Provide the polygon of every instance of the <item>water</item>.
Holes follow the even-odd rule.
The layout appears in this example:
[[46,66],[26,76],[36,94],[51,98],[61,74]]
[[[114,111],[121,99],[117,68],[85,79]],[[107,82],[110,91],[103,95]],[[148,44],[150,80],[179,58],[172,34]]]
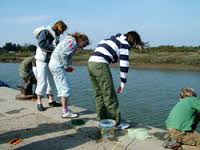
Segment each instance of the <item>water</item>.
[[[200,72],[196,71],[181,71],[167,70],[145,69],[130,69],[128,76],[128,82],[125,88],[125,93],[119,96],[120,109],[122,114],[122,118],[127,119],[131,121],[138,122],[148,125],[161,128],[165,128],[165,121],[172,107],[178,102],[179,92],[182,87],[193,87],[199,94]],[[91,82],[89,78],[86,66],[75,66],[75,72],[70,74],[71,87],[73,91],[72,96],[70,100],[70,104],[86,108],[95,111],[94,93],[92,87]],[[12,87],[16,88],[20,84],[21,80],[18,74],[18,70],[19,64],[7,63],[0,63],[0,80],[2,80],[9,84]],[[116,88],[120,84],[119,79],[119,68],[112,68],[113,77]]]

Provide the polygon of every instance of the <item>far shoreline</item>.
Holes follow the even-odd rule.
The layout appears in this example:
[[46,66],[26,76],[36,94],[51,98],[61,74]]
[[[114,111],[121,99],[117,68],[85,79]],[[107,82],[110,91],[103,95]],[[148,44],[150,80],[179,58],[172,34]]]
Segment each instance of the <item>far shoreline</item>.
[[[129,67],[133,69],[135,68],[136,69],[151,69],[166,70],[170,70],[185,71],[200,71],[200,64],[199,66],[197,65],[193,65],[177,64],[141,64],[143,63],[139,64],[140,63],[136,64],[132,64],[132,62]],[[86,61],[82,62],[76,62],[74,61],[73,65],[80,66],[85,66],[87,65],[87,61],[85,62]],[[111,67],[119,67],[119,64],[111,64]]]
[[[130,66],[130,68],[143,69],[154,69],[165,70],[169,70],[186,71],[200,71],[200,65],[193,65],[177,64],[158,64],[142,63],[132,63],[131,61]],[[7,60],[0,60],[0,63],[22,63],[20,62],[24,59],[12,59]],[[87,65],[87,61],[78,61],[74,60],[73,63],[73,65],[78,66],[85,66]],[[111,64],[112,67],[119,67],[119,64]]]
[[162,69],[166,70],[170,70],[185,71],[200,71],[200,66],[194,65],[196,66],[192,65],[176,64],[137,64],[129,66],[134,68],[141,69],[155,69],[164,70]]

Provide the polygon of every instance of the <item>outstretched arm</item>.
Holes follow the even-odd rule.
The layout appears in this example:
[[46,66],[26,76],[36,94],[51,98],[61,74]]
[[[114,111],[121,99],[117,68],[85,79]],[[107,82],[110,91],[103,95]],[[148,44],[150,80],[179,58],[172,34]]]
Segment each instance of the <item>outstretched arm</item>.
[[119,93],[123,93],[125,85],[125,84],[127,81],[127,77],[129,66],[129,49],[121,49],[120,54],[120,78],[121,82],[120,86],[117,91]]

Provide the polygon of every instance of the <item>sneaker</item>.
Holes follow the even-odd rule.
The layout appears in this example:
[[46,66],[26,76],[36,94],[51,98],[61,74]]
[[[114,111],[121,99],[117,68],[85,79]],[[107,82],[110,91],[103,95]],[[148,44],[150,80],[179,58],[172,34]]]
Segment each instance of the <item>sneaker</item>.
[[76,118],[80,115],[76,113],[75,113],[70,110],[67,111],[69,112],[63,113],[62,113],[61,117],[64,118]]
[[37,104],[37,107],[38,111],[45,111],[46,110],[43,106],[42,104]]
[[62,106],[61,103],[54,101],[48,104],[50,105],[48,106],[53,107],[61,107]]
[[118,129],[123,130],[129,128],[131,126],[127,123],[121,123],[115,127]]
[[181,150],[182,150],[181,144],[179,143],[174,139],[169,139],[165,141],[164,140],[163,147],[172,149]]

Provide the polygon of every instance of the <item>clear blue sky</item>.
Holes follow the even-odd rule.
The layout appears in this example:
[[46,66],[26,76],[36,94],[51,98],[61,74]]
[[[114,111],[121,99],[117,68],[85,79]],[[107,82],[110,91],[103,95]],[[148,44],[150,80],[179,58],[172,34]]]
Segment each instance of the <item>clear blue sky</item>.
[[[68,33],[77,32],[75,31],[86,33],[89,37],[92,43],[90,47],[94,48],[100,40],[106,38],[111,35],[117,33],[124,33],[130,30],[135,30],[140,33],[141,36],[144,41],[149,41],[151,46],[168,45],[183,46],[181,45],[190,46],[195,46],[200,45],[200,0],[97,0],[48,0],[0,0],[0,46],[3,46],[7,42],[12,42],[21,44],[28,43],[36,44],[36,41],[33,35],[33,31],[36,27],[41,26],[53,25],[57,20],[62,19],[69,27]],[[61,39],[65,37],[62,35]]]

